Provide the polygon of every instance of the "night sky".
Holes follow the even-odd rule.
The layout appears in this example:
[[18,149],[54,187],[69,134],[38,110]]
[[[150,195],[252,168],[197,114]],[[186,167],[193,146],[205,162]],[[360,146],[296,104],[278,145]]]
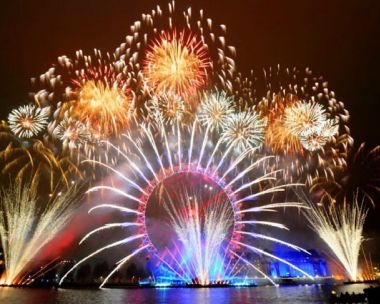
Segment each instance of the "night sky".
[[[323,75],[329,82],[329,86],[336,92],[338,99],[342,100],[351,113],[351,129],[356,141],[365,141],[372,145],[379,143],[380,136],[377,128],[380,93],[378,88],[380,81],[380,5],[379,1],[279,1],[231,0],[205,1],[177,1],[177,10],[191,6],[195,9],[204,8],[207,15],[217,23],[225,23],[228,29],[228,43],[237,47],[237,66],[240,71],[247,72],[252,68],[258,71],[270,65],[295,66],[301,69],[308,66],[313,70],[315,75]],[[46,71],[59,55],[73,55],[77,48],[89,53],[95,48],[112,52],[124,39],[129,30],[129,26],[140,17],[141,13],[148,12],[157,4],[166,5],[167,1],[91,0],[36,0],[30,1],[15,0],[2,2],[0,12],[0,85],[1,117],[5,117],[13,106],[25,103],[30,87],[30,78],[37,76]]]
[[[329,87],[335,91],[338,99],[344,102],[351,115],[351,130],[356,142],[366,141],[371,147],[380,143],[379,127],[380,77],[380,1],[323,0],[313,1],[230,0],[194,1],[176,1],[177,12],[190,6],[197,10],[203,8],[206,14],[215,22],[227,25],[227,42],[237,48],[237,69],[245,74],[252,68],[258,71],[271,65],[296,66],[300,69],[310,67],[316,75],[322,75],[329,83]],[[30,78],[38,76],[49,68],[59,55],[73,56],[76,49],[81,49],[90,54],[94,48],[112,52],[124,39],[129,30],[129,26],[144,13],[149,12],[158,4],[166,6],[167,1],[125,0],[14,0],[0,2],[0,118],[5,119],[8,113],[14,106],[26,103],[30,89]],[[376,226],[372,211],[369,224],[372,229]]]

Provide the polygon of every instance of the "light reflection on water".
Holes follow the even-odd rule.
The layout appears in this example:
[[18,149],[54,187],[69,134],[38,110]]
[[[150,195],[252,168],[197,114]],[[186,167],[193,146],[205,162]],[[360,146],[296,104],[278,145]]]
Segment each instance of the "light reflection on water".
[[320,286],[316,285],[308,286],[299,286],[277,287],[269,286],[245,288],[214,288],[210,289],[182,288],[150,289],[105,289],[101,290],[95,289],[38,289],[16,288],[0,288],[0,304],[67,304],[78,303],[82,304],[125,303],[160,303],[203,304],[214,303],[221,304],[236,303],[243,304],[247,303],[268,304],[272,304],[279,303],[283,304],[314,303],[327,303],[332,289],[338,292],[363,292],[361,291],[369,285],[361,284],[341,286]]

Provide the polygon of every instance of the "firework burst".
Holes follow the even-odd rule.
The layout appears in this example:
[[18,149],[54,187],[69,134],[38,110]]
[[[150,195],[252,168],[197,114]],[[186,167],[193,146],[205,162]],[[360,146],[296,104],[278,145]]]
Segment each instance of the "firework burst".
[[[277,67],[264,70],[264,77],[256,80],[244,79],[238,79],[241,93],[241,98],[249,98],[258,102],[257,108],[263,117],[267,118],[268,123],[265,133],[264,151],[272,151],[276,156],[276,166],[284,170],[284,179],[288,181],[303,181],[309,186],[313,185],[316,177],[334,178],[334,172],[345,166],[345,159],[349,150],[353,143],[347,123],[349,119],[349,114],[343,103],[337,100],[334,92],[329,89],[328,84],[323,78],[313,76],[311,70],[307,69],[303,72],[296,69],[281,69]],[[262,90],[264,97],[259,96]]]
[[79,148],[83,145],[90,139],[90,135],[85,125],[71,117],[69,117],[62,120],[59,124],[54,130],[53,133],[58,139],[62,141],[63,147],[71,150],[75,150]]
[[211,65],[207,55],[206,49],[202,41],[197,39],[196,35],[186,35],[184,31],[178,34],[175,31],[171,34],[165,33],[151,45],[145,59],[143,71],[147,84],[157,93],[164,93],[171,92],[182,96],[195,95],[206,83],[207,70]]
[[217,93],[209,94],[205,95],[204,99],[199,107],[197,116],[200,122],[205,126],[211,129],[215,129],[219,130],[223,126],[225,125],[227,121],[234,112],[234,101],[232,97],[228,97],[226,93],[222,92],[223,93]]
[[186,114],[185,104],[182,97],[178,95],[171,93],[161,93],[153,96],[151,101],[149,105],[149,113],[154,121],[161,121],[165,124],[172,125],[178,123],[180,123]]
[[264,120],[252,109],[251,111],[247,111],[243,112],[235,113],[229,116],[223,128],[222,136],[223,136],[225,142],[230,146],[234,146],[236,150],[242,152],[248,149],[257,148],[263,143],[265,126],[266,124]]
[[290,94],[284,96],[283,94],[278,94],[273,96],[272,107],[267,107],[267,102],[269,102],[270,98],[267,98],[259,104],[259,109],[261,110],[263,118],[267,116],[268,122],[265,134],[265,144],[273,151],[277,153],[282,151],[286,154],[297,153],[302,153],[302,147],[300,144],[298,136],[292,132],[284,123],[284,118],[286,109],[296,103],[297,101],[296,97]]
[[152,94],[171,91],[183,97],[188,102],[198,104],[199,100],[198,91],[203,88],[232,93],[232,81],[235,70],[234,58],[236,53],[235,48],[226,43],[226,26],[213,23],[212,19],[206,17],[203,10],[195,11],[190,8],[177,14],[175,4],[172,0],[166,8],[157,7],[147,14],[143,14],[141,19],[136,21],[131,27],[131,32],[127,35],[125,40],[116,50],[114,54],[118,66],[122,67],[124,76],[130,79],[130,84],[137,96],[139,105],[150,99]]
[[[63,130],[67,125],[67,119],[72,118],[70,123],[72,131],[75,123],[81,144],[72,140],[60,138],[63,152],[69,151],[73,152],[71,148],[75,149],[81,156],[99,159],[109,159],[107,150],[97,144],[102,140],[116,140],[120,138],[121,133],[127,129],[135,115],[135,101],[133,93],[130,88],[131,80],[127,75],[123,75],[122,68],[115,62],[111,60],[109,54],[103,57],[102,53],[95,49],[93,56],[84,55],[82,51],[77,51],[74,59],[64,56],[59,56],[57,64],[37,79],[32,79],[37,92],[33,93],[34,101],[41,105],[49,105],[53,113],[53,118],[49,125],[48,131],[53,138],[57,137],[58,128]],[[79,127],[79,123],[85,126],[91,140],[85,140],[82,127]],[[74,132],[69,133],[74,136]]]
[[113,137],[118,137],[122,130],[125,130],[129,123],[132,116],[131,109],[131,100],[125,93],[116,87],[111,87],[105,82],[88,80],[76,90],[76,99],[70,102],[71,106],[70,107],[71,115],[83,124],[84,124],[94,138],[101,139]]
[[25,105],[13,110],[9,115],[8,118],[9,127],[13,133],[21,138],[30,138],[35,136],[39,134],[47,125],[50,111],[48,107],[42,108],[37,107],[33,105]]
[[306,131],[312,128],[320,128],[320,126],[324,124],[326,119],[323,107],[319,103],[298,102],[293,105],[285,109],[284,114],[284,123],[285,127],[289,129],[291,133],[297,136]]
[[327,142],[331,141],[334,136],[338,133],[338,124],[336,120],[328,119],[322,105],[321,104],[304,102],[298,102],[286,108],[284,112],[284,128],[289,135],[298,139],[303,148],[309,151],[314,151],[322,149]]
[[312,152],[317,151],[323,148],[323,146],[327,143],[328,139],[329,138],[325,137],[321,130],[317,128],[310,128],[312,129],[302,131],[299,138],[300,142],[305,149]]

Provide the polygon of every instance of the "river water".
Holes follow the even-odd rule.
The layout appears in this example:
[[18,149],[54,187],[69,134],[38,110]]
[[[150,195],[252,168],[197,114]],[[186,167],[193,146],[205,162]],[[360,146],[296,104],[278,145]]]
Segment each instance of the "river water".
[[314,303],[327,303],[332,290],[338,292],[362,292],[363,288],[369,287],[365,284],[354,284],[356,285],[336,286],[323,286],[319,285],[299,286],[288,286],[276,287],[272,286],[229,288],[167,288],[155,289],[151,288],[129,289],[44,289],[14,288],[0,287],[0,304],[72,304],[76,303],[85,304],[99,304],[130,303],[137,304],[141,303],[200,304],[206,304],[211,303],[222,304],[229,303],[250,304],[254,303],[261,304],[272,304],[279,303],[283,304]]

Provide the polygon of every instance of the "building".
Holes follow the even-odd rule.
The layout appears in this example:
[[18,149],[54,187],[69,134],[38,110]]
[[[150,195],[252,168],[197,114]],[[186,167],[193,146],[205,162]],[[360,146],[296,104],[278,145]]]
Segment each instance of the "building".
[[[307,250],[310,254],[300,251],[292,251],[276,250],[275,255],[284,260],[294,265],[308,274],[313,277],[317,277],[330,276],[331,274],[327,266],[325,259],[315,250]],[[269,263],[269,275],[274,278],[279,277],[303,277],[304,274],[290,266],[280,261],[276,260],[271,260]]]

